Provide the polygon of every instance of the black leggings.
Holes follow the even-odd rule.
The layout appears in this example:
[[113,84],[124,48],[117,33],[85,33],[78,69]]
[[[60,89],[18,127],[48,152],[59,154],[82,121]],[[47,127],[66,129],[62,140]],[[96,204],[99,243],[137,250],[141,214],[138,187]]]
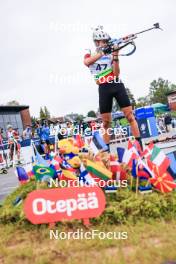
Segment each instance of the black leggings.
[[112,108],[113,98],[115,98],[120,108],[131,106],[131,104],[125,88],[123,83],[121,82],[116,82],[118,83],[113,82],[111,83],[104,83],[99,85],[99,104],[100,112],[101,114],[106,113],[110,113],[112,112]]

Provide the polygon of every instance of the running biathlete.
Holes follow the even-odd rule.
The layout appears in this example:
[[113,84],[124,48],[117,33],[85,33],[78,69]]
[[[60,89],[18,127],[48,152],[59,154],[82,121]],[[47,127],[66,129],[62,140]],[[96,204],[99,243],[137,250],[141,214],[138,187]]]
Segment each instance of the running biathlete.
[[141,140],[138,125],[135,119],[130,101],[123,83],[119,78],[120,72],[119,62],[118,51],[112,52],[110,47],[107,45],[110,38],[110,36],[104,31],[102,26],[98,26],[93,33],[93,40],[96,46],[96,50],[94,54],[89,53],[85,54],[84,59],[84,64],[89,67],[90,71],[99,87],[99,108],[103,123],[103,127],[105,132],[103,136],[105,142],[109,147],[110,138],[109,131],[111,127],[111,114],[112,110],[113,98],[115,98],[125,116],[130,124],[132,133],[134,137],[138,140],[141,146]]

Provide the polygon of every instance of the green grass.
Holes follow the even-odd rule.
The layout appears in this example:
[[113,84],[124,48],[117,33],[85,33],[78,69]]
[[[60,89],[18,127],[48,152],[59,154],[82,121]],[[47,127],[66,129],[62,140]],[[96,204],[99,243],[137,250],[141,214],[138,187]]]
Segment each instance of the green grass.
[[107,232],[128,232],[128,239],[124,240],[107,239],[101,240],[97,238],[90,240],[67,240],[62,240],[50,239],[49,235],[50,231],[48,225],[33,225],[26,220],[22,208],[23,204],[16,206],[12,204],[18,195],[24,200],[27,194],[37,188],[46,188],[46,185],[37,185],[34,181],[19,187],[15,192],[8,196],[0,210],[0,263],[8,264],[13,263],[28,263],[45,264],[66,263],[71,264],[84,263],[127,264],[161,264],[168,260],[176,260],[176,192],[165,195],[156,192],[146,195],[138,195],[127,189],[118,190],[116,194],[112,194],[106,195],[107,204],[104,212],[99,218],[91,219],[91,227],[88,229],[83,226],[81,221],[76,221],[57,223],[55,229],[63,232],[74,231],[78,229],[83,229],[84,231],[97,230]]
[[[175,229],[176,221],[171,221],[167,222],[163,221],[153,221],[149,223],[146,218],[146,222],[141,221],[136,224],[122,225],[91,226],[88,230],[95,229],[106,232],[111,231],[117,232],[124,231],[128,233],[128,240],[99,240],[98,238],[91,240],[58,240],[54,239],[50,240],[49,235],[49,228],[45,226],[40,226],[40,228],[32,228],[29,230],[18,224],[0,225],[0,235],[1,239],[0,246],[0,263],[10,264],[11,263],[69,263],[73,264],[82,263],[96,263],[102,263],[121,264],[125,263],[132,264],[148,264],[152,263],[159,264],[167,260],[176,260],[176,233]],[[59,231],[63,231],[67,232],[79,228],[88,231],[81,225],[71,228],[60,224],[60,225],[56,227]]]

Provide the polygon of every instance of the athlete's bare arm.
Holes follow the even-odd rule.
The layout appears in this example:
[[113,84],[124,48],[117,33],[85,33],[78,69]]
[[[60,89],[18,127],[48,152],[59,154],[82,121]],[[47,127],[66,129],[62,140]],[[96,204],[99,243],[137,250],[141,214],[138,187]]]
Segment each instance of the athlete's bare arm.
[[118,51],[116,51],[112,53],[113,57],[113,63],[112,67],[113,65],[112,69],[113,67],[113,72],[114,76],[118,77],[120,73],[119,61],[118,56]]
[[88,57],[84,59],[84,64],[87,66],[91,66],[89,65],[93,64],[105,54],[101,51],[102,52],[98,52],[97,54],[91,56],[91,55]]

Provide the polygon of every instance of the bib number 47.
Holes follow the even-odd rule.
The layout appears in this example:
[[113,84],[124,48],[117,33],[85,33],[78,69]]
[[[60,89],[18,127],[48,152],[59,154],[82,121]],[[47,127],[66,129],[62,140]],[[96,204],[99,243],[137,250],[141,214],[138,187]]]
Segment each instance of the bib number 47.
[[107,66],[107,64],[97,64],[96,70],[99,71],[106,70]]

